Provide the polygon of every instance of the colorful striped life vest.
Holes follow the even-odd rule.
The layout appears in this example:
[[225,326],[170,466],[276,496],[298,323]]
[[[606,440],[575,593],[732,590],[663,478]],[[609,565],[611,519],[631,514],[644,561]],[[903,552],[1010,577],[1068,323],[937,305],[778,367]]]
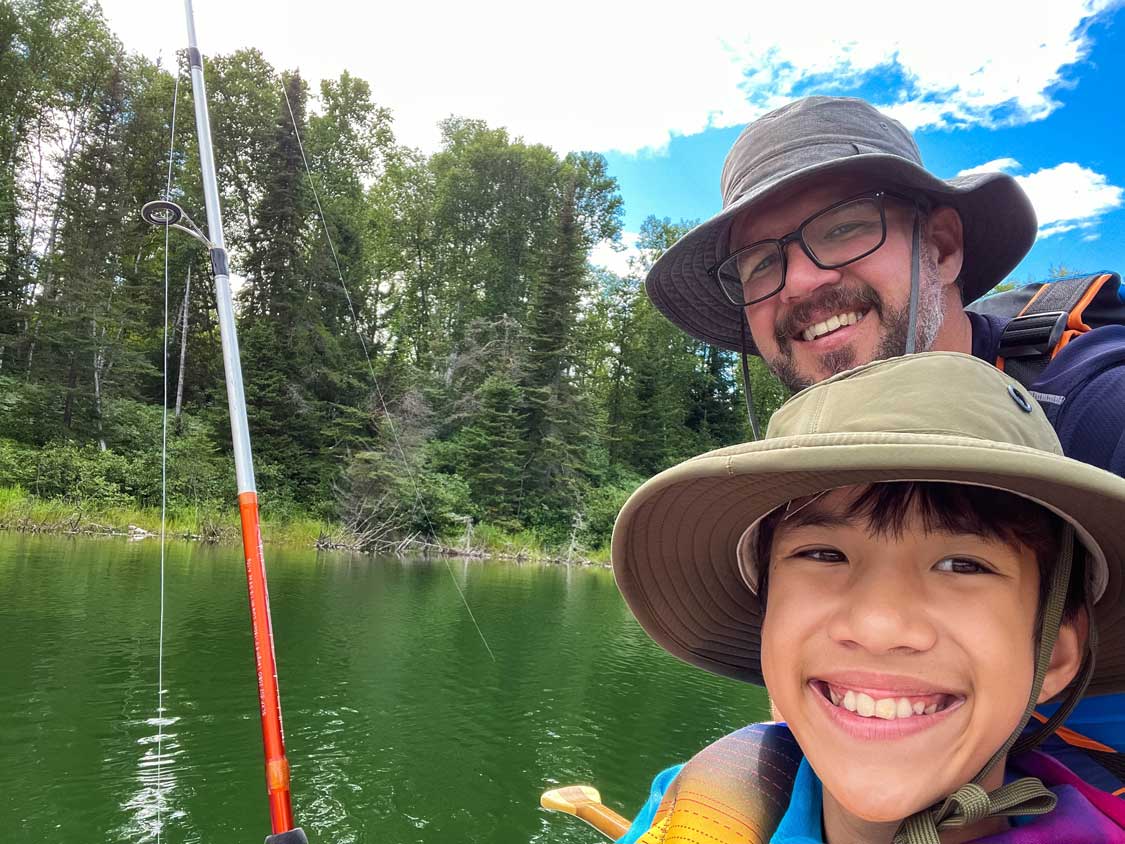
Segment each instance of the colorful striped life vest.
[[[714,742],[681,767],[664,772],[654,783],[654,793],[621,843],[634,844],[768,844],[789,805],[793,785],[803,754],[785,724],[764,723],[747,726]],[[1042,753],[1028,754],[1039,759],[1037,774],[1071,775],[1074,784],[1111,825],[1125,826],[1125,781],[1102,763],[1111,755],[1115,763],[1120,757],[1106,746],[1064,728],[1041,747]],[[1125,841],[1125,829],[1119,839]]]

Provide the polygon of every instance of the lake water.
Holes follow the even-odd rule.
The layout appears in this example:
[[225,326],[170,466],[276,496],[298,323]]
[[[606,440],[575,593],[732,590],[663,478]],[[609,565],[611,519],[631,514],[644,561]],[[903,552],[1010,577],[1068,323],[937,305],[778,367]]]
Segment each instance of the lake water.
[[[266,548],[295,818],[314,844],[480,842],[499,844],[595,842],[599,836],[580,821],[538,809],[538,794],[555,784],[594,783],[607,803],[630,818],[645,798],[650,777],[737,726],[768,716],[761,691],[689,668],[657,648],[632,620],[607,570],[494,562],[403,560]],[[250,627],[240,548],[176,544],[167,548],[164,665],[165,706],[159,790],[156,757],[160,549],[155,541],[79,540],[0,534],[0,825],[6,842],[154,841],[158,811],[169,842],[261,842],[269,830]],[[459,586],[495,658],[490,657],[457,590]]]

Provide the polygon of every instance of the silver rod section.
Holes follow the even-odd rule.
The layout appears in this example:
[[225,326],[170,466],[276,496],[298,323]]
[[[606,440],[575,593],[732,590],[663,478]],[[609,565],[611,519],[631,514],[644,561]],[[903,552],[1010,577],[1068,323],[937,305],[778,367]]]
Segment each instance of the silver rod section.
[[185,0],[189,45],[189,59],[207,222],[207,235],[212,244],[211,255],[215,278],[215,289],[232,434],[238,492],[256,492],[240,358],[229,279],[228,261],[225,245],[216,172],[214,161],[202,61],[197,44],[192,4],[191,0]]
[[222,222],[216,172],[210,128],[201,54],[197,45],[192,4],[191,0],[185,0],[189,40],[189,59],[203,184],[209,238],[215,247],[225,250],[225,241]]
[[214,280],[228,401],[230,412],[238,493],[256,492],[253,462],[250,442],[238,340],[228,274],[216,274]]

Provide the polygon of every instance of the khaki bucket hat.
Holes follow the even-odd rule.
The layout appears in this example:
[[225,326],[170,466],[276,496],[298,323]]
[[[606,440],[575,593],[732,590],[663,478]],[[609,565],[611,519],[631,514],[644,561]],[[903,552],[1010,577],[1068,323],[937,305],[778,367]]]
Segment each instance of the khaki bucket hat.
[[1088,695],[1125,691],[1125,530],[1125,479],[1063,456],[1055,432],[1041,409],[1014,380],[983,360],[957,353],[935,351],[879,361],[843,373],[800,392],[775,413],[763,440],[713,451],[670,468],[646,482],[628,500],[616,521],[612,542],[612,563],[616,581],[629,607],[647,633],[671,654],[708,671],[761,685],[760,647],[763,607],[741,574],[737,550],[744,534],[763,517],[788,501],[839,487],[891,481],[929,481],[974,484],[1011,492],[1040,503],[1070,523],[1087,551],[1087,582],[1100,642]]
[[[729,255],[730,228],[735,217],[750,212],[761,201],[814,184],[827,176],[845,173],[870,176],[873,186],[894,188],[928,197],[935,204],[953,206],[961,216],[964,230],[963,301],[972,302],[1001,282],[1031,248],[1037,232],[1037,218],[1028,197],[1013,177],[1003,173],[979,173],[942,180],[924,168],[916,142],[904,126],[862,100],[853,98],[815,96],[795,101],[767,114],[747,126],[727,156],[721,176],[723,210],[686,234],[662,255],[647,274],[646,289],[655,306],[672,322],[699,340],[741,352],[740,310],[728,301],[708,272]],[[748,352],[756,353],[747,333]]]

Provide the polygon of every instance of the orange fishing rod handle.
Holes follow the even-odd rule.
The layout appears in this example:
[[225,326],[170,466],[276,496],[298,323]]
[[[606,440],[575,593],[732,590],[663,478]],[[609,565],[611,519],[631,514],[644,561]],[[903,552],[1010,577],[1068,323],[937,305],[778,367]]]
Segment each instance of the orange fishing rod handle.
[[290,831],[294,827],[290,791],[289,765],[285,753],[277,672],[261,536],[257,496],[255,492],[241,492],[238,497],[241,522],[257,674],[267,785],[272,829],[275,834]]

